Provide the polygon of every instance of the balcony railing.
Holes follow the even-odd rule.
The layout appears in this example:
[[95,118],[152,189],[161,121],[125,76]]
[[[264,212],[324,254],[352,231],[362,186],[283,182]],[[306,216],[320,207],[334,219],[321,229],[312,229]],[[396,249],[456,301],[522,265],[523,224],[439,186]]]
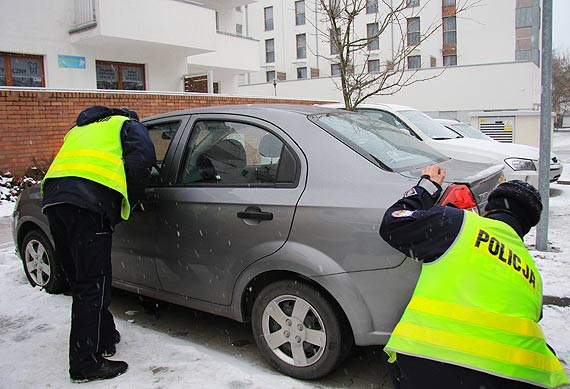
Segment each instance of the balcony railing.
[[94,27],[97,25],[95,9],[95,0],[74,0],[74,23],[73,27],[68,31],[71,33],[80,31]]

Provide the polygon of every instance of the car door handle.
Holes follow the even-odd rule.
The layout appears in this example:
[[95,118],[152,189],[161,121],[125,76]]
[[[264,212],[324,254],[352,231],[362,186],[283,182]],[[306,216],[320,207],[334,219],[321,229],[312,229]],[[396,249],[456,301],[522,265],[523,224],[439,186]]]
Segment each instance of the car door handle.
[[239,218],[246,219],[253,219],[263,221],[268,221],[273,219],[273,213],[269,212],[257,211],[242,211],[237,213],[237,217]]

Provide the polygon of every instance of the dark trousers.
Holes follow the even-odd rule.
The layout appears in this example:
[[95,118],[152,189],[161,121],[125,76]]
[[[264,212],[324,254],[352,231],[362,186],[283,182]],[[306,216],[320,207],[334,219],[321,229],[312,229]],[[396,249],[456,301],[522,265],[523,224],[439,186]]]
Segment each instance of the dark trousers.
[[455,365],[440,362],[427,359],[398,354],[396,363],[387,363],[389,371],[393,379],[394,387],[398,389],[511,389],[531,389],[540,387],[518,381],[511,380]]
[[111,302],[111,258],[112,230],[107,220],[97,213],[69,204],[60,204],[47,207],[45,210],[55,245],[55,253],[63,268],[64,273],[71,288],[73,299],[71,315],[71,327],[69,343],[69,357],[70,371],[75,371],[96,368],[101,364],[101,350],[105,346],[114,344],[115,324],[111,313],[108,308]]

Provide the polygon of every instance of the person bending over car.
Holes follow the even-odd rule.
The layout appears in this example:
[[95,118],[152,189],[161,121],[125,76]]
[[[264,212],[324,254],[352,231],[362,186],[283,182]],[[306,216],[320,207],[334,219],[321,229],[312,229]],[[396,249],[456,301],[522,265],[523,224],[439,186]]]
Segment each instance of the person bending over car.
[[398,388],[456,388],[469,389],[557,387],[568,382],[564,369],[552,350],[547,346],[539,321],[542,314],[542,281],[532,257],[524,246],[523,237],[539,221],[542,208],[540,194],[532,185],[518,180],[502,183],[491,192],[483,216],[450,206],[435,205],[441,193],[445,172],[436,164],[425,168],[418,183],[386,211],[380,229],[381,237],[397,250],[423,263],[420,277],[410,301],[384,349],[388,355],[389,369]]
[[131,209],[130,204],[135,204],[144,197],[144,186],[150,176],[150,170],[156,159],[154,146],[144,125],[139,122],[136,112],[126,109],[112,109],[102,106],[93,106],[81,111],[75,125],[65,136],[63,145],[56,156],[42,182],[43,210],[47,217],[55,246],[55,253],[61,263],[73,296],[69,345],[69,373],[72,381],[87,381],[114,377],[126,371],[128,367],[126,362],[105,359],[115,354],[120,335],[116,329],[112,314],[108,308],[111,301],[111,251],[113,227],[122,220],[128,220]]

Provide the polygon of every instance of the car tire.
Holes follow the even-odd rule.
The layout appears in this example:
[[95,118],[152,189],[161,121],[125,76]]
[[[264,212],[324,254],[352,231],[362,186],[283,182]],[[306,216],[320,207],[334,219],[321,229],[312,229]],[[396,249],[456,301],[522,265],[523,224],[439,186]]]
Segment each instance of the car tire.
[[36,230],[31,230],[24,237],[20,251],[24,269],[27,278],[31,285],[40,287],[50,294],[57,294],[67,290],[67,284],[62,269],[55,256],[55,252],[49,239],[43,233]]
[[278,371],[295,378],[310,380],[325,376],[338,366],[349,354],[354,343],[352,333],[345,317],[331,300],[316,288],[306,283],[290,280],[283,280],[271,284],[262,290],[254,302],[252,313],[252,326],[254,339],[260,352]]

